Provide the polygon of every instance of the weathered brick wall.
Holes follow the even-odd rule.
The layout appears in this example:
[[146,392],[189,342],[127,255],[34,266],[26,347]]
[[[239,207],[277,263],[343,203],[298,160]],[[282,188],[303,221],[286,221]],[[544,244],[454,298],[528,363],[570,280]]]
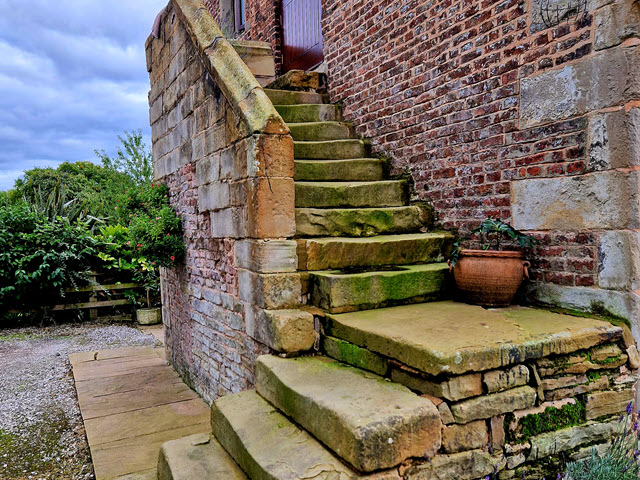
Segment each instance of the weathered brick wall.
[[[163,316],[168,357],[179,373],[207,400],[251,388],[254,380],[254,366],[257,356],[274,351],[298,351],[310,348],[315,339],[312,315],[294,309],[301,303],[301,287],[294,241],[286,239],[294,234],[293,142],[286,127],[271,105],[255,79],[230,44],[223,40],[214,41],[213,34],[221,34],[210,15],[204,16],[198,10],[202,4],[194,0],[174,0],[163,15],[160,38],[147,41],[147,58],[151,84],[150,103],[155,181],[166,183],[170,189],[170,202],[181,217],[187,254],[176,268],[162,271]],[[287,328],[287,321],[300,323],[299,335],[284,340],[277,327]]]
[[[639,249],[637,243],[631,244],[627,233],[638,226],[637,218],[616,219],[613,212],[635,202],[628,171],[615,178],[610,172],[640,165],[637,147],[637,99],[640,93],[637,80],[640,3],[629,0],[588,2],[587,13],[547,28],[540,19],[540,3],[515,0],[351,1],[326,0],[324,4],[323,30],[332,102],[343,102],[345,117],[355,123],[358,134],[371,139],[374,151],[391,157],[393,173],[409,170],[415,183],[416,196],[433,204],[445,228],[467,231],[488,215],[501,218],[529,231],[542,242],[533,253],[533,278],[549,293],[541,296],[552,302],[559,294],[553,285],[574,289],[569,306],[583,307],[590,302],[580,288],[598,286],[612,291],[594,301],[627,318],[636,297],[619,297],[617,291],[637,289],[636,264],[622,252]],[[607,277],[620,268],[628,270],[626,282],[611,282]],[[598,188],[622,191],[620,199],[600,198]],[[558,197],[563,190],[582,191],[586,200]],[[605,242],[601,229],[618,231],[622,239]],[[592,176],[602,179],[589,191]],[[552,188],[537,188],[556,178]],[[546,204],[535,201],[543,195],[550,199]],[[528,217],[539,215],[541,222],[529,222]]]

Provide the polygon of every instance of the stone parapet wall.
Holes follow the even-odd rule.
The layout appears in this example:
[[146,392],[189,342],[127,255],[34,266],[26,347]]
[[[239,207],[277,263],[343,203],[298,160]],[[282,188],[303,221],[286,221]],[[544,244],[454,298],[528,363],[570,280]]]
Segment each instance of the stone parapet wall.
[[[147,41],[147,55],[151,86],[149,97],[155,181],[169,185],[171,204],[181,216],[187,254],[175,269],[162,271],[162,299],[168,357],[175,367],[204,398],[210,401],[221,395],[245,390],[253,386],[255,361],[258,355],[275,351],[296,351],[309,349],[315,340],[312,316],[295,309],[301,303],[301,284],[297,269],[294,235],[293,142],[287,128],[255,78],[230,44],[225,39],[201,1],[178,0],[170,2],[162,17],[160,36]],[[296,322],[297,334],[283,337],[292,320]]]
[[[450,373],[430,374],[391,358],[336,337],[326,336],[323,340],[323,352],[335,359],[372,372],[404,385],[432,401],[440,413],[442,424],[442,440],[438,453],[426,462],[417,459],[406,462],[399,468],[399,478],[429,480],[495,478],[499,479],[536,478],[554,478],[565,469],[565,462],[589,457],[593,448],[603,449],[619,430],[620,415],[635,398],[635,389],[640,361],[636,347],[628,331],[613,327],[596,342],[577,341],[562,347],[565,353],[518,360],[518,353],[514,351],[512,359],[502,358],[503,367],[484,369],[482,349],[476,352],[475,362],[465,356],[453,369],[465,364],[465,373],[456,375]],[[330,321],[327,325],[330,336],[332,327]],[[390,478],[395,478],[395,472],[389,472]]]

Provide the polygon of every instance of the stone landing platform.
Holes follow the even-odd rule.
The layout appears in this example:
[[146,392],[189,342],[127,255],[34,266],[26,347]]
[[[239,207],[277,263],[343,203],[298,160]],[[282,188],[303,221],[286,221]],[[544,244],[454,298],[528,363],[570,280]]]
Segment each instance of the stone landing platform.
[[158,457],[161,445],[165,442],[198,433],[210,432],[210,409],[181,379],[164,359],[164,348],[132,347],[82,353],[70,355],[80,407],[90,448],[97,480],[155,480]]

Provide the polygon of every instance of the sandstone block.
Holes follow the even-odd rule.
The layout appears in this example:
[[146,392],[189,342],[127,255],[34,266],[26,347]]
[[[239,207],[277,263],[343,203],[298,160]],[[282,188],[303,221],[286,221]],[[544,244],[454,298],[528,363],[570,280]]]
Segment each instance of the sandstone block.
[[471,397],[477,396],[482,394],[482,374],[471,374],[452,377],[448,380],[439,382],[426,378],[421,377],[402,370],[394,369],[391,376],[393,381],[405,385],[413,390],[440,398],[444,398],[448,400],[455,401]]
[[196,182],[199,187],[218,181],[220,178],[220,159],[218,154],[213,154],[196,161]]
[[443,425],[447,425],[455,423],[455,420],[449,406],[446,402],[443,402],[439,404],[438,403],[437,408],[440,414]]
[[592,115],[589,119],[589,170],[605,170],[617,168],[626,168],[638,165],[640,161],[640,136],[637,132],[640,128],[640,108],[632,108],[628,111],[621,109],[613,112],[599,113]]
[[491,393],[499,392],[520,386],[528,384],[529,380],[529,369],[524,365],[518,365],[508,370],[498,370],[487,372],[483,375],[483,382],[488,392]]
[[637,349],[636,345],[631,345],[626,351],[628,358],[629,366],[632,370],[636,370],[640,368],[640,356]]
[[246,236],[246,209],[239,207],[233,207],[216,211],[210,212],[211,228],[211,232],[212,238],[241,238]]
[[640,224],[640,197],[635,186],[640,180],[637,172],[627,172],[609,171],[580,176],[522,180],[512,182],[513,223],[515,228],[525,230],[554,230],[613,229],[638,228]]
[[204,212],[212,210],[218,210],[226,208],[230,206],[230,188],[228,183],[218,182],[211,183],[198,188],[198,208],[200,212]]
[[387,180],[376,182],[296,182],[296,200],[295,204],[297,208],[338,208],[383,207],[397,207],[405,205],[406,195],[406,182],[399,180]]
[[431,402],[414,394],[403,386],[389,382],[374,374],[350,367],[322,357],[305,357],[284,359],[273,356],[261,356],[256,365],[256,386],[261,395],[321,441],[347,462],[360,471],[366,472],[395,467],[408,458],[434,454],[441,446],[441,425],[439,413]]
[[247,234],[253,238],[285,238],[292,237],[295,233],[295,225],[294,208],[295,198],[294,183],[292,178],[269,178],[261,177],[249,179],[247,184],[248,194],[247,215]]
[[544,390],[556,390],[556,389],[572,387],[579,385],[585,384],[589,382],[587,375],[572,375],[556,378],[545,378],[541,383]]
[[491,444],[494,449],[498,449],[502,448],[505,444],[506,437],[504,425],[505,416],[503,415],[491,417],[490,422]]
[[488,434],[485,420],[480,420],[462,425],[453,425],[444,427],[442,433],[442,447],[446,453],[455,453],[463,451],[477,449],[485,447],[488,442]]
[[297,268],[296,242],[292,240],[242,240],[235,243],[235,264],[237,268],[242,268],[256,272],[261,273],[295,272]]
[[256,340],[279,352],[292,353],[310,350],[314,345],[316,338],[315,328],[313,315],[300,310],[268,310],[247,306],[245,310],[245,317],[247,334]]
[[366,349],[357,346],[345,341],[329,336],[324,336],[322,348],[326,355],[339,361],[363,369],[368,370],[383,376],[387,373],[389,368],[387,360],[380,356]]
[[640,288],[640,232],[634,231],[606,231],[598,234],[598,285],[602,288],[620,290],[636,290]]
[[353,139],[347,140],[319,141],[309,141],[305,142],[299,141],[294,141],[294,148],[295,158],[299,159],[320,160],[345,159],[350,159],[363,158],[367,157],[367,153],[364,141]]
[[605,423],[592,423],[585,425],[568,428],[558,431],[543,434],[530,438],[531,449],[526,461],[534,461],[572,449],[588,443],[593,443],[606,441],[610,439],[615,433],[619,424],[617,420]]
[[266,309],[284,309],[299,306],[301,302],[301,286],[300,275],[297,273],[285,273],[263,274],[256,273],[248,270],[238,269],[238,278],[239,296],[241,300]]
[[618,45],[628,38],[636,38],[640,36],[640,7],[637,2],[619,1],[610,4],[596,11],[594,15],[596,27],[594,44],[595,50],[600,50]]
[[545,399],[551,401],[561,400],[567,398],[572,398],[589,392],[607,389],[610,385],[610,380],[607,375],[585,384],[566,388],[562,388],[555,390],[545,391]]
[[478,479],[494,473],[503,469],[506,462],[504,458],[500,456],[493,456],[486,452],[481,450],[473,450],[465,452],[457,453],[449,455],[439,455],[435,457],[428,463],[415,466],[409,469],[405,476],[405,480],[465,480]]
[[470,399],[454,405],[451,408],[454,417],[458,423],[467,423],[479,419],[486,419],[506,413],[528,408],[534,405],[536,400],[536,393],[534,389],[527,386],[523,386],[504,392],[487,395]]
[[586,419],[591,420],[608,415],[617,414],[623,412],[629,403],[634,401],[634,392],[630,389],[616,391],[605,391],[588,394],[586,398]]

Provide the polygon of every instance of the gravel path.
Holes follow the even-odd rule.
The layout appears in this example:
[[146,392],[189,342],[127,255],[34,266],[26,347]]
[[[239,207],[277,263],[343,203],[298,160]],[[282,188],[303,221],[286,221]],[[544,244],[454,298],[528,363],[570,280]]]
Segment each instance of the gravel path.
[[44,479],[69,480],[94,478],[90,454],[78,405],[68,355],[77,352],[132,346],[146,346],[158,344],[155,338],[129,326],[91,323],[37,328],[0,330],[0,479]]

